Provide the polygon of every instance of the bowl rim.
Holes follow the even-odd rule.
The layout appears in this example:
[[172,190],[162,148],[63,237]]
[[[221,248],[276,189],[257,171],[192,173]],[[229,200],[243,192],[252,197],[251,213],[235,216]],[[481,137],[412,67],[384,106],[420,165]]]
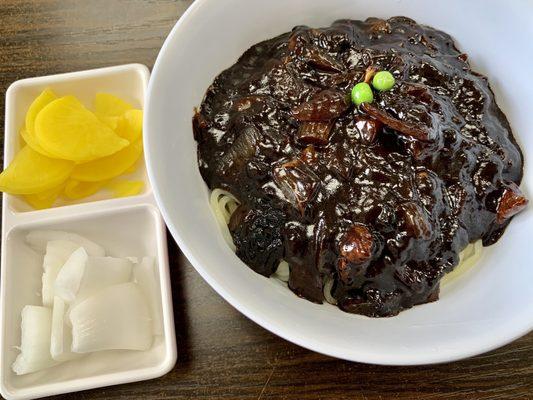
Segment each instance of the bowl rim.
[[488,352],[508,344],[533,330],[533,321],[508,330],[498,336],[490,336],[478,341],[473,346],[441,349],[437,352],[406,352],[401,355],[390,355],[370,350],[364,353],[356,350],[344,348],[303,335],[291,327],[278,324],[254,308],[236,298],[232,293],[219,284],[203,266],[200,260],[183,239],[182,232],[184,228],[172,222],[169,212],[161,195],[152,161],[152,137],[149,127],[153,118],[151,113],[153,91],[165,58],[171,43],[179,35],[186,30],[190,20],[203,8],[207,7],[213,0],[195,0],[177,21],[166,38],[158,54],[152,70],[151,78],[146,92],[145,105],[145,115],[143,125],[144,137],[145,161],[149,179],[153,189],[154,196],[169,230],[180,249],[191,264],[206,282],[233,307],[257,324],[282,338],[299,346],[318,353],[349,361],[380,365],[401,366],[424,365],[452,362]]

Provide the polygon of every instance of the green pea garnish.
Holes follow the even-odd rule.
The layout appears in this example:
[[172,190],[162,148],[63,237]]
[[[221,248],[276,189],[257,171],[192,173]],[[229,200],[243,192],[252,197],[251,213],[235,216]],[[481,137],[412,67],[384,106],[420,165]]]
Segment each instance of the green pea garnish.
[[387,71],[378,71],[374,76],[372,82],[373,87],[378,90],[381,91],[391,90],[395,83],[395,79],[391,73]]
[[369,103],[373,102],[373,93],[370,85],[364,82],[362,82],[355,85],[352,90],[351,95],[352,102],[358,106],[364,103]]

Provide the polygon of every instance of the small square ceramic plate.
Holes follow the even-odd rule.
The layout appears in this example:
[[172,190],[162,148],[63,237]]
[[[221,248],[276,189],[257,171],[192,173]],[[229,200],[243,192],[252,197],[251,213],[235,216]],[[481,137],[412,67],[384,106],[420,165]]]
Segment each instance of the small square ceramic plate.
[[[22,141],[19,133],[24,124],[25,115],[33,100],[46,88],[51,88],[58,96],[75,95],[85,106],[91,107],[95,94],[101,92],[113,94],[128,102],[137,108],[143,108],[144,102],[144,93],[147,86],[150,74],[146,66],[138,64],[129,64],[120,66],[47,76],[25,79],[14,82],[8,89],[6,93],[5,138],[4,164],[8,165],[22,146]],[[14,212],[24,212],[33,211],[33,208],[18,196],[6,195],[8,208]],[[144,194],[150,194],[151,190],[144,163],[132,174],[127,179],[144,181]],[[69,200],[68,204],[89,202],[110,199],[111,195],[104,191],[100,191],[94,195],[77,201]],[[64,200],[59,199],[54,206],[62,206],[67,204]]]
[[[133,179],[145,181],[145,190],[140,195],[115,199],[105,194],[98,194],[72,205],[60,202],[53,208],[35,211],[16,196],[3,194],[0,313],[0,392],[6,399],[27,399],[154,378],[164,375],[174,366],[177,357],[171,295],[165,225],[156,206],[143,162]],[[156,259],[160,290],[159,297],[163,319],[163,334],[156,337],[152,348],[146,352],[128,351],[113,351],[96,353],[32,374],[17,376],[12,371],[11,366],[18,353],[16,346],[20,345],[20,332],[21,310],[26,304],[40,305],[42,257],[29,248],[24,241],[27,232],[36,229],[63,230],[80,234],[103,246],[111,256],[151,256]],[[32,100],[44,89],[49,87],[59,95],[73,94],[88,106],[97,92],[108,92],[123,98],[138,107],[142,107],[149,76],[149,70],[144,65],[133,64],[121,66],[20,80],[12,84],[6,93],[5,168],[20,148],[19,131],[23,124],[24,116]]]

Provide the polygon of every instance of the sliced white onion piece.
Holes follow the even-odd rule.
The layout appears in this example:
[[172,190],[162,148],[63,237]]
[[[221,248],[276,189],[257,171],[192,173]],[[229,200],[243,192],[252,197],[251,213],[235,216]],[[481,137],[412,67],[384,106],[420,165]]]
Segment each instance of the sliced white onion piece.
[[148,350],[153,342],[152,327],[152,322],[146,301],[142,293],[136,284],[132,282],[108,287],[73,307],[70,313],[73,340],[72,345],[72,352],[83,353],[115,349],[132,350]]
[[55,280],[57,276],[57,271],[55,274],[50,272],[44,272],[42,276],[42,301],[44,306],[51,307],[53,302],[54,292],[54,288]]
[[87,263],[81,284],[78,292],[75,301],[79,302],[93,295],[99,291],[109,286],[129,282],[131,279],[133,265],[130,261],[124,258],[104,257],[89,257]]
[[57,361],[68,361],[80,357],[80,354],[71,352],[71,347],[72,337],[70,328],[67,327],[65,323],[65,302],[60,298],[56,296],[53,303],[51,337],[50,353],[53,359]]
[[84,247],[87,253],[92,256],[105,256],[105,249],[99,245],[80,235],[68,232],[51,230],[37,230],[29,233],[26,237],[27,243],[35,250],[44,253],[48,242],[55,240],[64,240],[73,242],[78,244],[79,246]]
[[43,305],[52,307],[54,295],[54,286],[55,280],[59,271],[74,251],[80,247],[79,245],[71,241],[59,240],[55,240],[47,243],[45,257],[44,255],[43,268],[44,272],[42,278],[42,297]]
[[74,251],[59,272],[54,285],[54,293],[68,303],[73,302],[79,290],[84,274],[88,259],[87,253],[83,247],[81,247]]
[[52,359],[50,352],[52,313],[50,309],[45,307],[28,305],[23,308],[21,315],[22,319],[21,326],[21,344],[20,348],[21,352],[17,357],[12,366],[13,371],[18,375],[27,374],[51,367],[58,363]]
[[133,270],[135,280],[141,290],[147,301],[151,312],[153,335],[161,335],[163,330],[161,313],[160,292],[157,278],[156,269],[153,257],[144,257],[141,262],[135,265]]
[[65,240],[54,240],[48,242],[46,248],[46,252],[44,257],[43,266],[44,271],[47,272],[51,270],[54,271],[58,271],[63,265],[74,251],[81,247],[80,245],[74,242]]
[[75,298],[70,304],[66,312],[66,320],[68,325],[70,325],[70,313],[73,307],[74,307],[85,299],[93,295],[99,291],[109,286],[125,283],[131,281],[132,270],[133,266],[130,260],[126,258],[100,257],[89,257],[80,286]]

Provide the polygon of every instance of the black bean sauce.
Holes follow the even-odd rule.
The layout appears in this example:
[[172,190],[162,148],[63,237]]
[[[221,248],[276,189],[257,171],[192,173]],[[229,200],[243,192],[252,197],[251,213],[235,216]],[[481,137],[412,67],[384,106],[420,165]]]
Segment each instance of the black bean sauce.
[[[449,35],[400,16],[386,20],[371,18],[364,21],[341,20],[326,28],[295,27],[293,31],[250,47],[234,65],[219,75],[208,89],[204,100],[192,123],[198,147],[199,169],[209,188],[227,189],[242,203],[229,221],[238,256],[255,271],[268,277],[283,259],[290,264],[289,287],[298,295],[317,303],[324,302],[323,287],[326,279],[334,279],[332,294],[341,310],[372,316],[390,316],[414,305],[438,299],[439,280],[459,263],[458,254],[467,244],[481,239],[486,246],[497,241],[513,216],[528,203],[518,188],[522,175],[522,155],[505,116],[498,107],[486,78],[470,69],[466,55],[458,51]],[[391,91],[374,92],[374,102],[357,108],[348,101],[351,88],[373,70],[391,71],[397,82]]]

